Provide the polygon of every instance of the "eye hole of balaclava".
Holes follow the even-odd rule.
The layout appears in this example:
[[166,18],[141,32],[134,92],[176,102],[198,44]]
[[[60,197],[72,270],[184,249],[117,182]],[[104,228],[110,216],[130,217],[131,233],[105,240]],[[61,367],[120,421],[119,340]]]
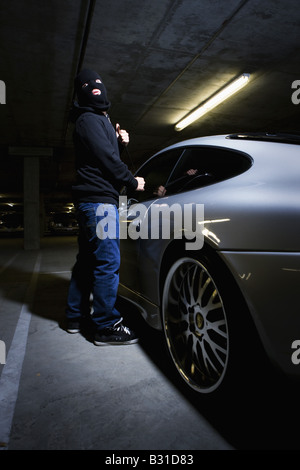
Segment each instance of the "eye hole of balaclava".
[[74,82],[75,86],[75,90],[77,94],[78,100],[79,105],[85,107],[90,107],[104,111],[108,110],[110,106],[110,102],[108,101],[106,89],[98,73],[90,70],[85,69],[78,74]]

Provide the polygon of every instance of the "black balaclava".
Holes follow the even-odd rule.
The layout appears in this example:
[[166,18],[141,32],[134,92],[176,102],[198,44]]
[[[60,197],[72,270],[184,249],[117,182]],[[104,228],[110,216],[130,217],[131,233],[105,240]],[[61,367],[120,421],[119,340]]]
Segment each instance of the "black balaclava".
[[[102,82],[101,78],[97,72],[88,69],[84,69],[77,75],[74,81],[75,90],[77,94],[79,106],[86,107],[91,107],[97,110],[103,111],[107,111],[110,107],[110,103],[107,98],[106,88]],[[100,89],[100,93],[96,91]],[[82,85],[87,84],[86,87]],[[98,81],[95,80],[100,80],[100,84]]]

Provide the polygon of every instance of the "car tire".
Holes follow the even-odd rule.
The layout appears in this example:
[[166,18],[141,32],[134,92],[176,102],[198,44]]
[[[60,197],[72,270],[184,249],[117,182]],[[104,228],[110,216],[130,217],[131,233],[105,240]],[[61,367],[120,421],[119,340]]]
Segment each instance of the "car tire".
[[241,321],[242,310],[244,306],[228,272],[214,258],[214,262],[205,257],[200,258],[198,254],[194,256],[183,256],[173,261],[166,275],[162,293],[162,322],[168,351],[177,370],[183,379],[194,391],[204,394],[212,394],[218,392],[225,387],[232,377],[240,377],[240,373],[245,365],[241,359],[245,342],[235,325]]

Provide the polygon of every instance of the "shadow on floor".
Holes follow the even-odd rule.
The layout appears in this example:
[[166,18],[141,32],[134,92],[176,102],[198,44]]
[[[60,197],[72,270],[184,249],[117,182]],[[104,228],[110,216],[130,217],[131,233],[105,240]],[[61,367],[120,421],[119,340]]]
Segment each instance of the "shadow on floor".
[[230,444],[237,450],[300,450],[300,438],[297,424],[300,420],[300,409],[299,405],[300,385],[275,371],[265,357],[261,357],[263,374],[253,363],[253,370],[249,370],[248,380],[237,381],[238,385],[233,387],[229,387],[214,397],[197,393],[190,389],[179,376],[170,359],[165,345],[163,333],[148,327],[137,311],[133,314],[132,306],[127,321],[136,329],[140,338],[140,343],[142,347],[154,363],[183,395],[187,399],[192,403],[196,411],[206,418],[223,437]]
[[[182,381],[170,360],[165,346],[163,334],[149,327],[131,304],[119,300],[119,306],[125,319],[125,323],[132,327],[138,334],[140,338],[140,345],[154,364],[193,406],[198,413],[205,417],[208,421],[235,449],[246,450],[299,450],[300,446],[299,432],[297,426],[300,419],[299,395],[300,387],[298,383],[294,383],[274,372],[267,362],[264,375],[257,375],[254,363],[246,381],[237,381],[238,385],[215,397],[197,394],[187,387]],[[69,283],[69,275],[64,276],[53,273],[42,273],[39,277],[34,303],[32,307],[32,314],[51,320],[61,328],[65,329],[64,309]],[[12,280],[15,284],[22,283],[27,283],[31,273],[13,268],[7,268],[5,272],[5,281]],[[16,302],[15,291],[11,286],[6,287],[4,282],[1,289],[2,295]],[[92,330],[88,327],[83,333],[87,341],[92,341]]]

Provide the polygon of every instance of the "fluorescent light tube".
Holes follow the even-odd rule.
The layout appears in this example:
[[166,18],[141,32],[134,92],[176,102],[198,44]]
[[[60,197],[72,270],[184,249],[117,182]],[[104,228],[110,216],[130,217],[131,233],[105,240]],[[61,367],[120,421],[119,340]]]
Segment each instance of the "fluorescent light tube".
[[194,111],[175,125],[175,130],[180,131],[195,121],[218,105],[232,95],[242,88],[249,82],[250,74],[245,73],[232,82],[219,92],[217,93],[211,98],[205,102]]

